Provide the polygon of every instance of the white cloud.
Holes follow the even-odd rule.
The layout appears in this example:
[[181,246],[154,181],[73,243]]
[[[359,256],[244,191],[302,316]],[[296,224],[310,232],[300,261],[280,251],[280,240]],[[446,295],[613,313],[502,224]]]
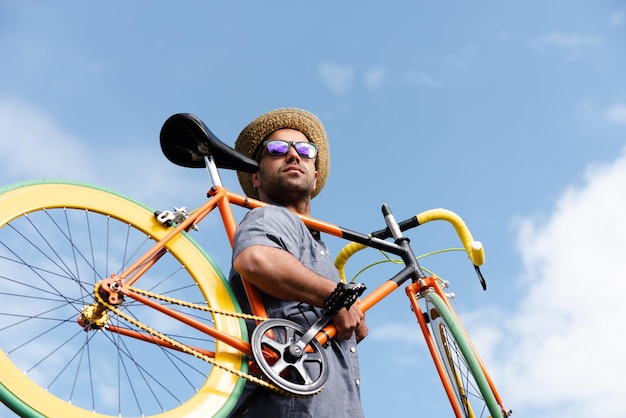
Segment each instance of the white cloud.
[[531,41],[531,46],[541,52],[548,52],[556,50],[563,51],[569,60],[575,60],[581,57],[583,53],[590,49],[601,45],[602,41],[601,37],[579,35],[577,34],[566,34],[556,31],[538,36]]
[[356,71],[350,67],[327,62],[323,62],[318,67],[318,74],[322,82],[336,95],[342,95],[352,88]]
[[626,340],[620,336],[626,311],[623,295],[626,290],[626,196],[623,192],[626,182],[626,150],[614,163],[589,168],[585,176],[586,185],[579,189],[569,189],[561,196],[555,209],[544,222],[528,218],[521,223],[519,242],[524,261],[525,270],[520,280],[520,289],[526,289],[517,308],[513,309],[510,315],[482,315],[483,320],[493,318],[491,327],[502,331],[483,330],[489,335],[485,355],[505,399],[505,406],[536,418],[563,416],[584,418],[594,416],[623,417],[621,398],[626,382],[626,364],[620,360],[622,353],[626,352]]
[[611,14],[609,20],[611,24],[617,26],[621,26],[624,22],[624,13],[620,11],[619,12],[615,12]]
[[442,81],[425,72],[417,70],[414,70],[407,73],[404,77],[404,81],[409,84],[416,85],[431,87],[440,87],[443,83]]
[[53,177],[74,178],[79,173],[86,177],[91,177],[89,165],[86,165],[84,156],[89,152],[79,140],[61,129],[52,118],[33,107],[21,102],[15,102],[7,100],[0,100],[0,116],[3,122],[0,126],[0,164],[3,183],[34,177]]
[[552,32],[550,33],[539,36],[533,40],[533,45],[541,50],[552,48],[563,48],[568,49],[600,45],[601,40],[597,37],[585,36],[574,34],[564,34],[560,32]]
[[475,45],[466,45],[461,52],[454,54],[448,54],[444,57],[444,61],[449,64],[455,67],[460,69],[464,69],[468,67],[474,60],[478,50]]
[[369,70],[365,74],[363,78],[364,83],[367,88],[371,90],[377,90],[381,87],[385,77],[385,71],[382,67],[378,67]]
[[199,170],[181,169],[166,161],[159,148],[158,137],[146,139],[150,143],[133,146],[129,142],[117,138],[101,143],[91,140],[88,133],[74,134],[68,132],[56,121],[44,111],[29,104],[0,98],[0,185],[29,179],[48,178],[67,179],[91,183],[110,188],[138,199],[149,204],[164,201],[168,204],[189,205],[189,196],[203,196],[196,187],[202,187],[184,176],[199,178],[203,173]]
[[394,343],[411,344],[419,343],[422,344],[424,340],[417,331],[414,322],[406,323],[397,323],[376,324],[378,325],[369,331],[368,337],[370,340],[393,341]]
[[606,119],[613,123],[622,124],[626,124],[626,104],[619,103],[613,105],[607,109],[606,114]]
[[578,115],[587,122],[595,127],[606,126],[608,124],[626,125],[626,103],[618,102],[608,106],[599,104],[588,100],[578,102],[576,110]]
[[[318,75],[323,84],[331,90],[335,95],[340,96],[344,95],[354,87],[357,72],[354,68],[326,62],[322,62],[318,67]],[[361,80],[366,89],[371,91],[380,89],[385,82],[392,82],[396,80],[393,76],[389,76],[385,68],[378,66],[367,70],[361,75]],[[442,81],[425,72],[418,70],[409,70],[397,79],[401,84],[405,84],[432,87],[437,87],[443,84]]]

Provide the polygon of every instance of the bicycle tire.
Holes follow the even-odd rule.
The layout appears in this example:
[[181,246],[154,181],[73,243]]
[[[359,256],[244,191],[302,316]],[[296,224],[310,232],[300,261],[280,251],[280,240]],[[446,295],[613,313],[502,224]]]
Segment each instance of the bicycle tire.
[[[151,210],[135,201],[112,191],[78,182],[50,180],[18,183],[0,189],[0,375],[0,400],[16,413],[24,417],[147,416],[170,418],[186,416],[225,416],[236,402],[245,382],[233,374],[193,356],[111,331],[111,326],[134,328],[111,313],[107,328],[86,331],[76,322],[81,309],[94,301],[93,284],[127,267],[132,257],[140,255],[171,230],[158,222]],[[197,243],[183,232],[167,245],[167,252],[135,285],[149,291],[231,312],[240,310],[223,275]],[[179,341],[214,351],[216,362],[247,372],[247,358],[235,349],[188,327],[182,328],[170,318],[132,300],[128,300],[120,307],[128,314]],[[247,336],[244,320],[176,306],[201,321],[211,321],[216,329],[245,340]]]
[[445,371],[452,385],[457,404],[465,418],[502,417],[503,413],[490,386],[472,345],[455,316],[440,296],[434,290],[425,293],[426,309],[428,314],[431,331],[444,366]]

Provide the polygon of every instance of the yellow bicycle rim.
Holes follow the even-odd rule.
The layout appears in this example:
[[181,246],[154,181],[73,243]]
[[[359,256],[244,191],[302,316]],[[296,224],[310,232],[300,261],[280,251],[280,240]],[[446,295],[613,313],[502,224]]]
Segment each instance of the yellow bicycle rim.
[[[52,208],[74,208],[104,214],[129,224],[158,241],[170,231],[157,221],[150,210],[125,197],[107,190],[79,183],[58,181],[44,181],[24,183],[7,187],[0,191],[0,228],[4,228],[11,221],[25,214]],[[182,233],[167,244],[167,250],[184,265],[188,273],[196,283],[201,295],[210,307],[235,313],[239,310],[222,275],[195,242]],[[3,352],[0,352],[0,382],[12,396],[39,413],[48,417],[81,418],[88,416],[109,416],[79,408],[45,390],[32,380]],[[203,417],[219,415],[235,402],[242,385],[233,374],[216,367],[211,370],[207,380],[198,391],[175,408],[152,415],[165,418],[184,417]],[[238,370],[247,368],[245,357],[238,351],[220,342],[215,342],[216,360]],[[215,314],[214,326],[222,331],[239,338],[247,338],[244,325],[240,319]],[[0,346],[5,347],[0,339]]]

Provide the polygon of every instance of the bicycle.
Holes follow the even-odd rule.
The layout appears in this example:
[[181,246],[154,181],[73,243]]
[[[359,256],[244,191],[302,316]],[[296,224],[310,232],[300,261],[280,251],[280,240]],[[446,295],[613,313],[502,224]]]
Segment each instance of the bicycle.
[[[336,265],[343,278],[329,302],[327,313],[308,330],[286,320],[268,318],[256,289],[244,282],[253,315],[243,315],[222,272],[190,234],[216,207],[231,245],[237,225],[232,207],[252,209],[266,204],[230,191],[222,185],[219,169],[255,172],[257,164],[222,142],[195,115],[175,114],[164,123],[159,141],[166,157],[176,165],[207,169],[211,182],[206,202],[192,212],[183,207],[156,212],[132,199],[103,188],[77,182],[57,180],[30,181],[9,185],[0,191],[0,400],[23,417],[146,416],[225,416],[238,399],[246,379],[289,396],[313,396],[323,389],[327,372],[323,346],[336,332],[329,322],[336,310],[356,303],[366,312],[403,284],[454,414],[458,417],[509,416],[488,373],[443,291],[448,284],[423,272],[403,231],[438,219],[452,223],[485,288],[479,267],[485,259],[482,247],[455,213],[441,209],[430,210],[398,223],[387,205],[382,206],[387,227],[366,235],[315,218],[301,217],[310,228],[350,241],[337,255]],[[345,264],[353,254],[367,247],[400,257],[405,267],[372,291],[362,295],[365,286],[345,281]],[[254,320],[260,324],[249,337],[244,321]],[[295,371],[296,378],[286,376],[286,370]],[[313,371],[303,365],[316,364]]]

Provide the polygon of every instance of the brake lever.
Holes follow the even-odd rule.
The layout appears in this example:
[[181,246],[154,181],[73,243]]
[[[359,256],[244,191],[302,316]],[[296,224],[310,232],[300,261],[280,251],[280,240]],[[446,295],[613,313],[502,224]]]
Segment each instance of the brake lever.
[[482,287],[483,291],[486,291],[487,287],[486,282],[482,273],[479,266],[474,266],[476,272],[479,280]]

